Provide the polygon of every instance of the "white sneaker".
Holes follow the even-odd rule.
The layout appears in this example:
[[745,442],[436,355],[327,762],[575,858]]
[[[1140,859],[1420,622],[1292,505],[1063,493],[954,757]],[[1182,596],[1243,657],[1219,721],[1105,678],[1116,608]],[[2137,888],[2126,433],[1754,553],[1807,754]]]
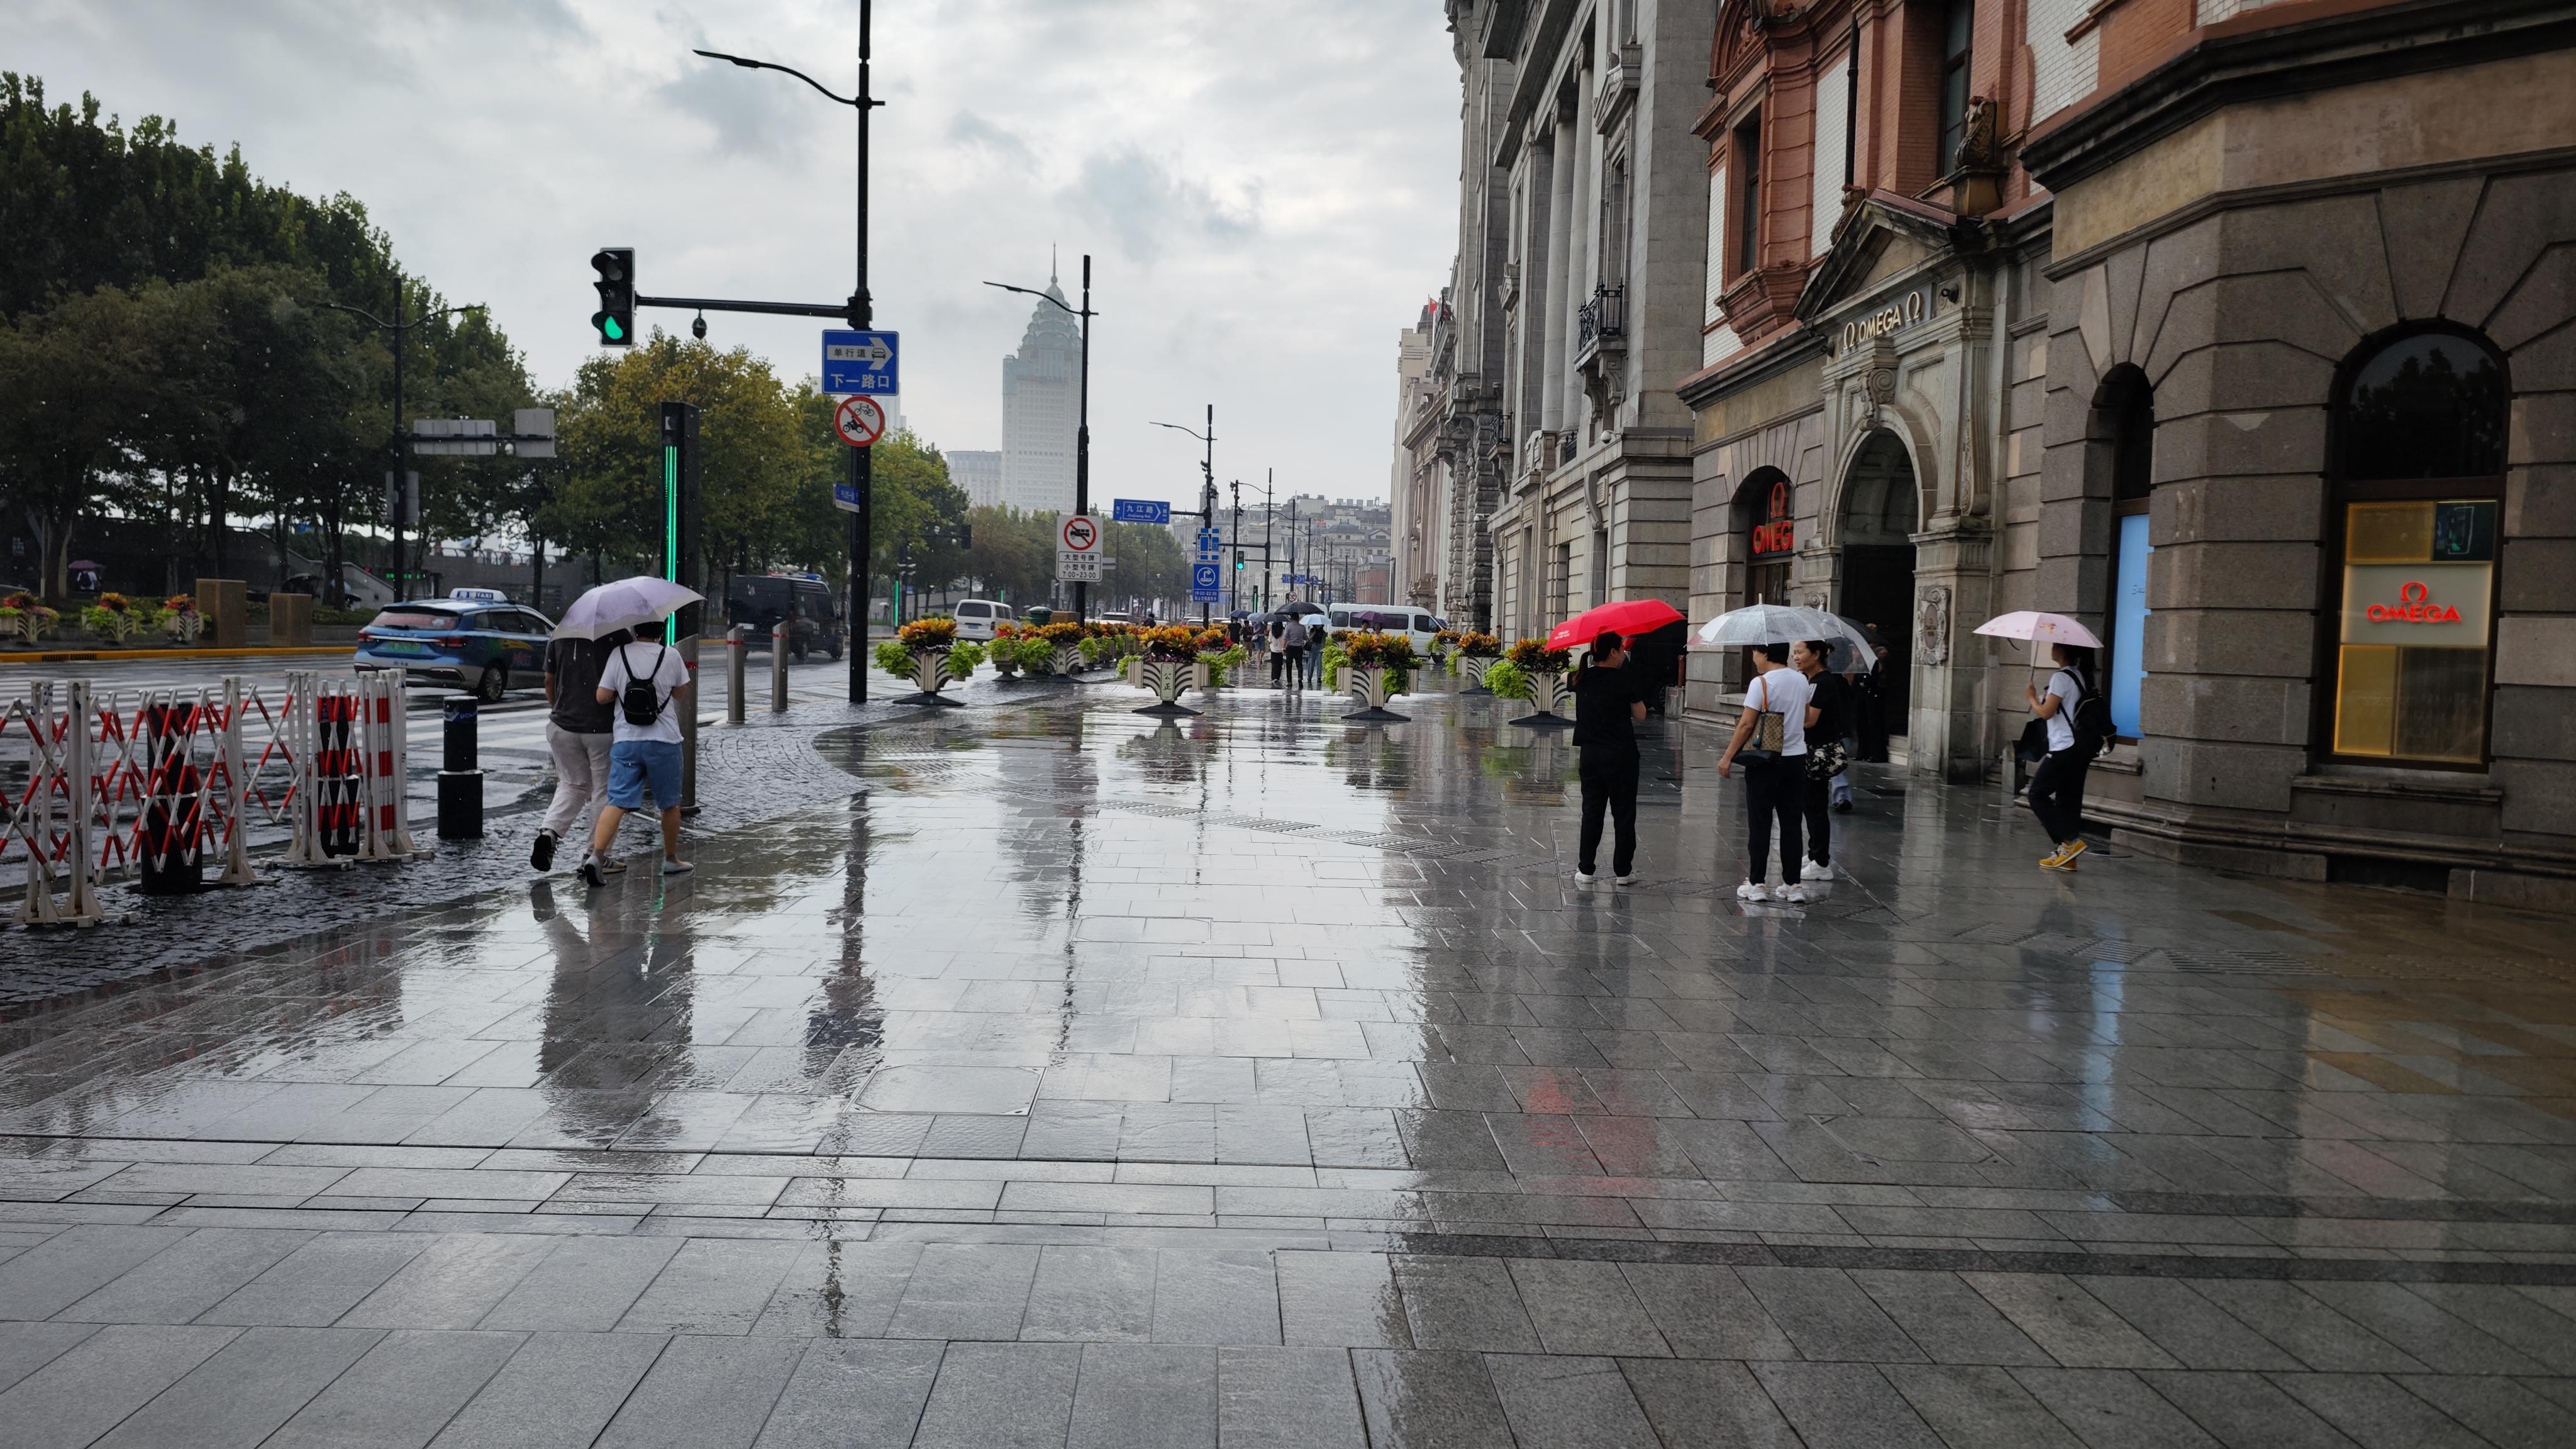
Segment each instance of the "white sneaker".
[[1796,904],[1805,904],[1810,899],[1802,884],[1784,884],[1775,890],[1773,898],[1778,901]]
[[1736,894],[1741,901],[1765,901],[1771,899],[1771,893],[1765,885],[1747,880],[1739,885]]
[[1622,874],[1615,877],[1615,884],[1623,887],[1632,885],[1636,879],[1634,872],[1629,874]]
[[1811,862],[1802,869],[1802,877],[1806,879],[1829,881],[1838,878],[1835,869],[1830,862]]
[[1598,878],[1595,874],[1578,870],[1574,875],[1573,879],[1575,884],[1580,887],[1587,887],[1595,883]]

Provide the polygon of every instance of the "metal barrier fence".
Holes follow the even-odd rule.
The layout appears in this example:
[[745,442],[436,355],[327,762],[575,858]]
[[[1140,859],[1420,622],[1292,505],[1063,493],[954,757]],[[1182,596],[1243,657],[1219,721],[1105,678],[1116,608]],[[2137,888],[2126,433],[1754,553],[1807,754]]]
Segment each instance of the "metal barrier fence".
[[110,882],[134,880],[149,894],[261,883],[247,853],[253,829],[285,830],[289,866],[321,867],[412,859],[419,853],[410,835],[404,789],[407,766],[405,680],[398,670],[327,676],[299,670],[276,696],[235,676],[201,688],[101,692],[86,680],[36,682],[21,700],[0,701],[0,752],[26,748],[26,777],[0,785],[0,865],[24,865],[24,894],[12,917],[26,926],[91,926],[109,918],[99,893]]

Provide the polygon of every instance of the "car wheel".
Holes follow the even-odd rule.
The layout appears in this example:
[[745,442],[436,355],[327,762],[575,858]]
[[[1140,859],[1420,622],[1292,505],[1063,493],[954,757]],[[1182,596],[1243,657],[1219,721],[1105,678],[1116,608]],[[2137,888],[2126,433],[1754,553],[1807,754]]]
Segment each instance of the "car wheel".
[[801,663],[806,659],[808,651],[806,642],[801,638],[791,639],[790,647],[791,659],[795,662]]
[[486,704],[497,704],[503,701],[508,686],[508,673],[504,666],[496,664],[485,667],[478,677],[474,692],[478,700]]
[[836,662],[843,658],[843,643],[836,633],[831,640],[828,649],[828,655],[830,659]]

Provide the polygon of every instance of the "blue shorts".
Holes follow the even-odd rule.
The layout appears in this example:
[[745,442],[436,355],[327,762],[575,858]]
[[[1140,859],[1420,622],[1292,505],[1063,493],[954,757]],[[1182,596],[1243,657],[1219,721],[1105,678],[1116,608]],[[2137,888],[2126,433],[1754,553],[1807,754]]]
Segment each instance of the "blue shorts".
[[617,741],[612,745],[608,789],[609,804],[624,810],[640,810],[647,785],[659,809],[677,808],[682,802],[682,745],[660,741]]

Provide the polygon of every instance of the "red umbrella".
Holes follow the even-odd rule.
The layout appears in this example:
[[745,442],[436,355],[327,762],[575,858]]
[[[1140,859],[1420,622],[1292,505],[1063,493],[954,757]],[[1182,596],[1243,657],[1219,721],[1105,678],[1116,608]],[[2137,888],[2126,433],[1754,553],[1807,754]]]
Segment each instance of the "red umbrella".
[[1545,639],[1547,648],[1563,648],[1589,644],[1603,631],[1614,631],[1628,639],[1685,620],[1685,616],[1667,602],[1652,598],[1609,602],[1585,611],[1556,626]]

